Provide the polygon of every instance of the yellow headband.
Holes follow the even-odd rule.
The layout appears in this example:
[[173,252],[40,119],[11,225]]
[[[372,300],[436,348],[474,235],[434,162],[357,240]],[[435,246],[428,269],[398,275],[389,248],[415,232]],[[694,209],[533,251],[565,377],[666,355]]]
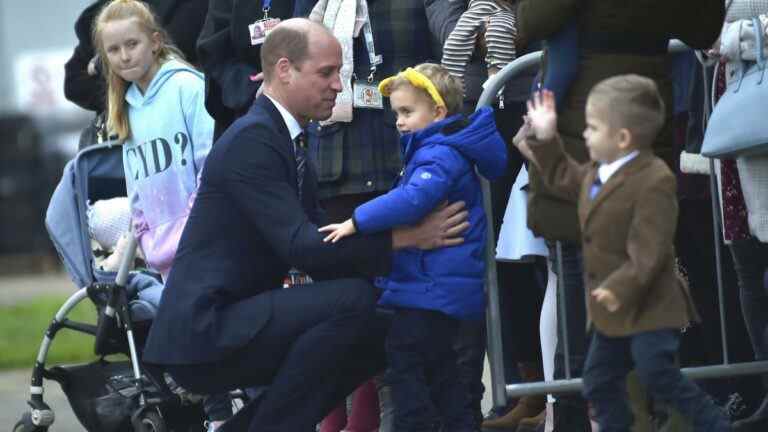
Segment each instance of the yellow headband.
[[415,87],[423,89],[430,95],[438,107],[439,106],[446,107],[444,100],[431,80],[426,76],[420,72],[410,67],[394,76],[384,79],[379,85],[379,90],[383,96],[388,96],[392,93],[389,90],[389,86],[394,79],[403,78]]

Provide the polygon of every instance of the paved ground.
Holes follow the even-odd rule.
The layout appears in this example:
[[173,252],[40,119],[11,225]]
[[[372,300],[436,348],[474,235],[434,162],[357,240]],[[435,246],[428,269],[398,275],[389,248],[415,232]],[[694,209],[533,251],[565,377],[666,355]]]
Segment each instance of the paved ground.
[[[66,296],[75,292],[76,288],[65,272],[54,273],[50,273],[13,276],[0,276],[0,305],[8,305],[34,298],[41,295],[54,293]],[[10,431],[19,418],[27,409],[26,401],[29,396],[29,390],[30,370],[0,371],[0,431],[6,430]],[[84,432],[82,428],[69,407],[67,400],[57,383],[46,381],[45,390],[45,401],[53,408],[56,415],[56,420],[50,430],[52,432]],[[490,391],[486,391],[483,406],[484,412],[490,409],[491,403]],[[486,362],[483,381],[489,390],[490,379]]]
[[[17,370],[19,371],[0,372],[0,430],[11,431],[16,422],[20,419],[21,415],[29,409],[26,403],[29,397],[30,370]],[[70,408],[67,400],[58,384],[54,382],[46,381],[44,399],[55,412],[55,421],[49,431],[54,432],[83,432],[84,428],[79,423]]]

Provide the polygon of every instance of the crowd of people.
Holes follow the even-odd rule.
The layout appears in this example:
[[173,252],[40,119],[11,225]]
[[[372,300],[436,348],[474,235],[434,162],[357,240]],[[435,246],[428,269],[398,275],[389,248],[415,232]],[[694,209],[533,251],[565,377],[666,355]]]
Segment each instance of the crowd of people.
[[[756,60],[757,41],[768,40],[768,0],[596,1],[530,0],[98,0],[83,11],[74,28],[80,42],[66,66],[65,96],[94,113],[94,122],[82,133],[81,148],[110,139],[121,144],[132,227],[147,267],[160,274],[164,288],[142,356],[187,390],[204,396],[207,431],[351,432],[604,431],[648,431],[659,426],[671,431],[767,430],[768,424],[768,380],[742,415],[726,410],[717,386],[698,386],[681,374],[679,364],[716,363],[709,346],[715,315],[712,228],[702,217],[711,198],[721,201],[722,231],[738,281],[741,312],[751,346],[742,347],[746,357],[768,360],[768,153],[740,155],[717,162],[718,196],[710,198],[704,175],[694,174],[705,129],[702,83],[711,75],[715,100],[735,84],[736,69]],[[584,382],[583,394],[521,397],[484,414],[480,407],[485,350],[485,247],[496,242],[505,379],[509,383],[564,378],[566,367]],[[484,82],[517,57],[544,48],[540,70],[522,73],[509,80],[490,106],[475,110]],[[485,215],[479,175],[491,181],[492,214]],[[234,413],[229,391],[245,389],[249,402]],[[667,52],[670,39],[679,39],[691,49],[673,57]],[[558,324],[567,329],[569,345],[551,332]],[[284,283],[287,274],[303,272],[301,283]],[[684,334],[706,336],[692,348]]]

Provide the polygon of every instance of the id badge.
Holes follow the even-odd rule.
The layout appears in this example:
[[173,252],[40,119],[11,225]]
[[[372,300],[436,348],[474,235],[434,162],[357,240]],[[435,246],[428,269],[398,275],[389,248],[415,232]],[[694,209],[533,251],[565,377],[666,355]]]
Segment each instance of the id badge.
[[272,30],[276,26],[280,23],[280,18],[266,18],[264,19],[258,20],[248,26],[252,46],[259,45],[263,43],[266,37]]
[[353,85],[353,106],[357,108],[379,109],[383,109],[383,99],[381,94],[378,89],[378,83],[374,82],[360,81],[355,81]]

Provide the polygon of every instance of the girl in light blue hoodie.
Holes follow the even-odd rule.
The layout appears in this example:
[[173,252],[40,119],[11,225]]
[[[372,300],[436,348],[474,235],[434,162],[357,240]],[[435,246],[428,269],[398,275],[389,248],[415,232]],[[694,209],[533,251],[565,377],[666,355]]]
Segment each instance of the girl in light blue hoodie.
[[199,176],[212,143],[214,121],[204,108],[204,79],[202,74],[183,61],[183,55],[170,42],[165,32],[160,28],[146,4],[135,0],[114,0],[103,9],[95,21],[94,42],[106,66],[104,70],[107,82],[107,126],[123,145],[123,158],[127,190],[130,199],[133,226],[148,265],[159,272],[165,281],[170,270],[179,240],[197,190]]
[[[183,55],[171,42],[146,4],[136,0],[114,0],[104,7],[95,20],[93,31],[94,44],[103,62],[107,88],[107,128],[123,146],[123,162],[134,230],[148,265],[167,279],[181,235],[195,197],[203,164],[212,146],[214,122],[204,108],[204,76],[182,60]],[[206,398],[205,409],[211,422],[210,431],[232,414],[229,395],[217,395]]]

